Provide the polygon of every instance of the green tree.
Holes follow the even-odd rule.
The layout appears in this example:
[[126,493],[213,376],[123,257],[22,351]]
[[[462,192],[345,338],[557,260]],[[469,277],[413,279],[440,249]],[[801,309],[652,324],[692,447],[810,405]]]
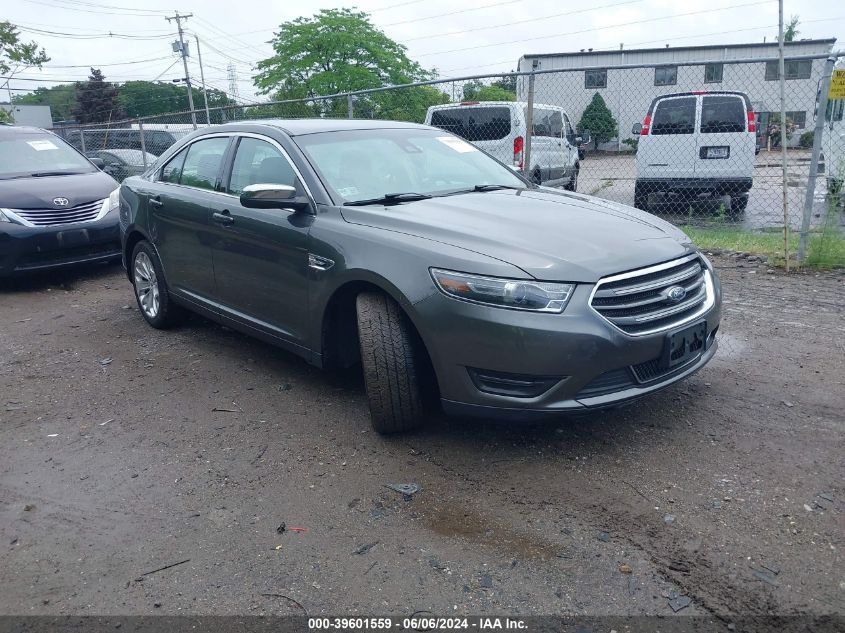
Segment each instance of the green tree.
[[118,91],[114,85],[106,82],[102,72],[98,69],[92,68],[87,82],[76,82],[77,98],[73,113],[79,123],[98,123],[121,119],[122,113],[117,97]]
[[799,34],[801,32],[797,29],[799,22],[799,16],[793,15],[785,26],[784,29],[784,42],[793,42]]
[[497,84],[486,85],[478,80],[472,80],[463,85],[463,99],[470,101],[516,101],[516,96],[515,92],[508,90]]
[[[304,97],[323,96],[393,84],[409,83],[434,77],[432,73],[407,57],[405,47],[392,40],[372,24],[367,13],[345,8],[323,10],[309,18],[301,17],[289,22],[282,23],[272,42],[276,55],[258,62],[255,84],[261,93],[300,94]],[[323,115],[346,116],[346,99],[336,99],[315,104]],[[379,96],[371,96],[374,103],[379,101]]]
[[[36,42],[25,43],[21,41],[17,27],[8,21],[0,21],[0,75],[10,78],[19,72],[31,67],[41,68],[49,59],[44,50],[40,48]],[[0,110],[0,121],[13,122],[10,114],[4,110]]]
[[[131,117],[139,117],[186,110],[189,106],[186,89],[184,85],[169,82],[129,81],[119,86],[117,100],[124,115]],[[209,89],[207,93],[210,108],[225,106],[235,104],[225,92],[215,89]],[[200,88],[194,87],[192,91],[195,108],[200,109],[204,108],[204,98]],[[212,111],[212,122],[216,114]]]
[[516,94],[517,84],[517,77],[512,75],[510,76],[506,76],[496,81],[492,82],[491,86],[497,86],[512,93]]
[[53,121],[63,121],[72,118],[74,108],[76,104],[76,86],[72,84],[61,84],[56,86],[36,88],[33,92],[13,97],[13,103],[17,105],[46,105],[50,107]]
[[597,148],[599,143],[606,142],[615,137],[617,133],[617,122],[599,92],[595,92],[591,101],[585,109],[579,122],[576,127],[579,133],[589,130]]

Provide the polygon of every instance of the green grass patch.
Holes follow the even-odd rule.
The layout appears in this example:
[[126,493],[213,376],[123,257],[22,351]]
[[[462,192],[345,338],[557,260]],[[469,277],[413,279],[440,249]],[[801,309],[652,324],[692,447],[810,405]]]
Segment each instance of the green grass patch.
[[[736,227],[723,226],[705,227],[683,226],[682,230],[702,249],[721,249],[739,252],[766,255],[772,265],[782,266],[784,262],[784,243],[782,230],[765,232],[751,231]],[[845,267],[845,237],[839,227],[834,225],[811,231],[809,238],[807,256],[804,266],[814,268],[825,269]],[[792,263],[797,255],[799,244],[799,236],[797,232],[790,232],[789,246]]]

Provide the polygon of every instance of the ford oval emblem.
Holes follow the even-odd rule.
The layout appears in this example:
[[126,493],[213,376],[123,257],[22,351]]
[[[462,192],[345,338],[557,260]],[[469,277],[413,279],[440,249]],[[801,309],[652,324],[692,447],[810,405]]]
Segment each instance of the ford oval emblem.
[[57,197],[53,199],[53,205],[61,207],[65,207],[69,205],[69,201],[67,198],[63,197]]
[[686,296],[687,292],[685,288],[681,286],[673,286],[668,288],[666,292],[666,297],[671,301],[676,303],[681,301]]

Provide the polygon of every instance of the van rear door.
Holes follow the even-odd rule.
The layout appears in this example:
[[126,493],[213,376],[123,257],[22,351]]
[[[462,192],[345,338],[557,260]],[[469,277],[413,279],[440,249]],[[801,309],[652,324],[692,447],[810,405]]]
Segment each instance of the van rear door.
[[697,143],[696,136],[696,122],[698,97],[691,95],[658,99],[650,115],[650,124],[647,131],[644,126],[643,133],[648,135],[649,139],[641,138],[637,152],[638,178],[672,179],[677,178],[694,178],[695,172]]
[[486,151],[505,164],[512,164],[514,157],[514,135],[512,131],[511,108],[507,106],[478,104],[469,106],[449,107],[433,110],[430,124],[457,135]]
[[755,132],[749,130],[748,112],[750,105],[741,94],[717,94],[701,96],[701,109],[699,130],[695,155],[695,177],[699,179],[717,180],[726,179],[728,183],[735,178],[752,178],[755,159]]

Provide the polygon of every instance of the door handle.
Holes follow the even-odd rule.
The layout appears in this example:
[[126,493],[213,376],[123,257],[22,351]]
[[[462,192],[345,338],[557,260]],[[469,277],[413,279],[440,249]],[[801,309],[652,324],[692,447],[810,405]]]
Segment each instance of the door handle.
[[159,196],[154,196],[149,199],[149,205],[155,208],[160,208],[163,206],[163,202],[160,200]]
[[213,221],[223,225],[229,225],[234,224],[235,220],[227,209],[222,212],[217,212],[213,213],[212,217]]

